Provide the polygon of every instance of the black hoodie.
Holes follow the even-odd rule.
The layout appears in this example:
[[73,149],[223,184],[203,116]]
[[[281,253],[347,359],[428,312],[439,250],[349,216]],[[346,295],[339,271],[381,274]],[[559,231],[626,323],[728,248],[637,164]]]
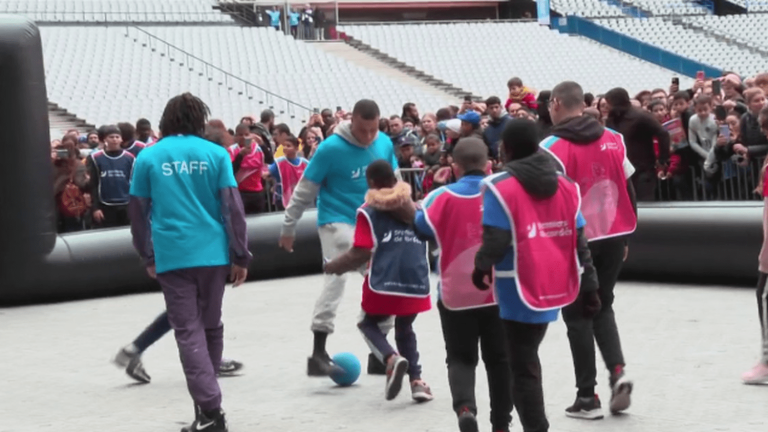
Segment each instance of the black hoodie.
[[[559,188],[557,164],[549,154],[540,151],[530,156],[509,162],[504,166],[504,170],[518,180],[527,193],[537,198],[549,198],[555,195]],[[502,260],[512,242],[512,235],[511,231],[483,225],[483,243],[475,258],[475,267],[484,271],[489,271],[492,266]],[[579,260],[584,269],[582,276],[581,292],[597,291],[598,283],[586,237],[581,227],[578,231],[578,254]]]
[[627,157],[634,166],[638,172],[655,172],[656,157],[654,149],[654,138],[658,139],[659,154],[658,161],[661,165],[665,165],[669,162],[670,140],[669,134],[663,127],[650,113],[634,107],[630,107],[625,110],[612,110],[606,122],[606,126],[615,130],[623,135],[627,151]]

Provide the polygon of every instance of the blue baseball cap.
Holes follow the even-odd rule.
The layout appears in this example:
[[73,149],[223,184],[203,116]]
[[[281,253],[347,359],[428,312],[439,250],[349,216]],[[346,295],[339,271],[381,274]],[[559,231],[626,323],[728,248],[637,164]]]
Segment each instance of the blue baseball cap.
[[480,124],[481,118],[479,114],[477,112],[473,111],[468,111],[465,113],[457,116],[458,119],[464,122],[466,122],[477,126],[478,125]]

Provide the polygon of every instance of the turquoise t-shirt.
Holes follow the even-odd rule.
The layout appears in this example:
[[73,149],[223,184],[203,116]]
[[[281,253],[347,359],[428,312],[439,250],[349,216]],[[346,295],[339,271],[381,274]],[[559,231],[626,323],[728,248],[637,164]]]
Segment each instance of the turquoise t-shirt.
[[375,160],[383,159],[389,161],[393,169],[397,169],[397,161],[391,140],[384,133],[379,133],[375,141],[367,148],[360,147],[347,141],[337,134],[332,135],[323,141],[310,161],[302,176],[312,182],[320,185],[317,205],[318,211],[318,226],[334,223],[344,223],[355,226],[356,211],[364,202],[365,195],[368,189],[366,178],[366,167]]
[[237,187],[229,154],[223,147],[195,136],[173,136],[164,138],[154,145],[143,150],[135,162],[130,192],[131,196],[151,198],[151,227],[155,258],[156,272],[161,273],[178,269],[229,264],[228,239],[221,212],[221,189]]

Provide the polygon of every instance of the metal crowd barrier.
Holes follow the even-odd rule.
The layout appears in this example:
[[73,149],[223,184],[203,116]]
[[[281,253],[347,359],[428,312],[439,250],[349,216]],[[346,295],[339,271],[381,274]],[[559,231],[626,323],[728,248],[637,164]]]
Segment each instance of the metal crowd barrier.
[[749,162],[746,166],[741,166],[730,160],[721,162],[719,173],[714,176],[708,176],[700,167],[690,167],[686,174],[673,179],[665,180],[657,179],[656,201],[758,201],[763,199],[755,191],[760,181],[760,175],[765,158],[758,158]]

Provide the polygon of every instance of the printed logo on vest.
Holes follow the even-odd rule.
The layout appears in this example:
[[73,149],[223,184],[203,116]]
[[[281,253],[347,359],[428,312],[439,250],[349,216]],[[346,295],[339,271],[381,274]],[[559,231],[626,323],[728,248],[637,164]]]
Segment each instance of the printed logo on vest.
[[390,241],[391,240],[393,235],[392,231],[388,231],[384,236],[382,240],[382,243],[386,243]]
[[573,232],[568,221],[552,221],[554,222],[533,223],[527,226],[528,234],[528,238],[534,238],[538,236],[545,238],[572,236]]
[[601,151],[612,150],[616,150],[619,148],[617,143],[613,142],[605,142],[601,144],[600,149]]
[[415,234],[414,230],[389,230],[382,238],[381,243],[386,243],[390,242],[397,243],[410,243],[421,244],[422,242]]

